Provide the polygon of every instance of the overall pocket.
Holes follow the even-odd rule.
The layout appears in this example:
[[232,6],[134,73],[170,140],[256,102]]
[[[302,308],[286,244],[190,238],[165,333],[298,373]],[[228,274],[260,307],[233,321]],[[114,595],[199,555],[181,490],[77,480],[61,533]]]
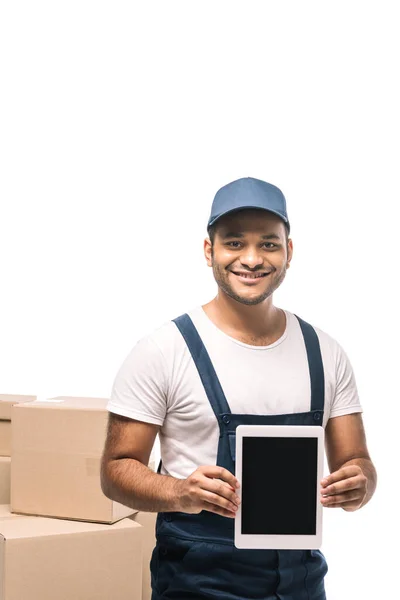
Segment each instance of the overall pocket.
[[305,582],[308,593],[313,600],[326,600],[324,581],[325,576],[329,570],[324,556],[320,550],[316,549],[317,550],[309,550],[305,551],[305,565],[307,572]]
[[189,566],[190,558],[195,552],[197,546],[201,545],[201,543],[179,538],[163,536],[158,539],[154,549],[150,565],[152,586],[160,596],[164,595],[178,579],[184,581],[186,577],[190,578]]

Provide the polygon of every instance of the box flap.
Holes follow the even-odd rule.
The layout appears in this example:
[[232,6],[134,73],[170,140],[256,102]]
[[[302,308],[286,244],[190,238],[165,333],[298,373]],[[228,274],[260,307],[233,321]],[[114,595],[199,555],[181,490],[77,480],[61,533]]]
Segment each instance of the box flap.
[[0,395],[0,420],[11,420],[11,409],[14,404],[29,402],[35,401],[38,396],[27,395],[1,394]]
[[108,398],[91,397],[58,396],[44,399],[41,399],[35,402],[36,405],[49,404],[57,409],[57,405],[63,408],[90,410],[97,410],[102,409],[106,410],[106,407],[109,400]]
[[60,407],[65,408],[94,410],[102,409],[106,409],[109,398],[84,397],[56,396],[58,397],[40,397],[35,399],[33,403],[30,403],[30,407],[34,408],[46,406],[54,408]]
[[114,524],[105,524],[82,521],[68,520],[31,516],[26,516],[22,518],[14,518],[0,520],[0,533],[6,540],[27,539],[33,538],[74,534],[95,532],[100,531],[109,531],[117,529],[128,529],[134,527],[141,527],[141,525],[128,519],[124,519]]
[[136,509],[133,509],[122,504],[117,502],[113,501],[112,506],[112,521],[114,522],[128,517],[138,512]]

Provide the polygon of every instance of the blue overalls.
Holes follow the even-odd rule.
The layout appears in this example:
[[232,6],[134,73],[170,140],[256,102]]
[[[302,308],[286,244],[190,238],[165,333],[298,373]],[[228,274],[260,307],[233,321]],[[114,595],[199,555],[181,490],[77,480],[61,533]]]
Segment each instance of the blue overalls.
[[[211,599],[234,600],[326,600],[323,577],[327,574],[327,565],[323,554],[318,550],[283,550],[237,549],[234,545],[234,519],[218,515],[205,510],[198,514],[175,512],[158,513],[156,524],[156,544],[150,562],[152,590],[152,600],[195,600]],[[318,337],[313,327],[298,317],[306,348],[311,384],[311,410],[303,413],[268,415],[232,414],[206,349],[190,317],[185,314],[173,320],[186,342],[201,378],[208,398],[219,424],[220,432],[217,457],[217,465],[224,467],[235,475],[235,430],[239,424],[321,425],[323,421],[324,401],[324,373]],[[266,381],[266,394],[269,387]]]

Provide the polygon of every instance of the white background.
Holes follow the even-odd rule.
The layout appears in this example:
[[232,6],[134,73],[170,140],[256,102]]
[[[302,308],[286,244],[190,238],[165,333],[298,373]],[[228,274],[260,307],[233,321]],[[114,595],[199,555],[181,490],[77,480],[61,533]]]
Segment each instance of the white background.
[[379,475],[378,489],[371,503],[356,513],[324,508],[324,551],[329,564],[326,586],[329,600],[392,598],[397,594],[398,505],[399,327],[398,259],[396,239],[399,195],[399,41],[395,2],[178,1],[146,2],[17,2],[2,2],[0,18],[1,89],[0,354],[0,393],[55,395],[109,396],[116,371],[138,338],[170,319],[215,296],[216,285],[202,252],[212,198],[219,187],[241,176],[259,177],[281,187],[287,199],[295,255],[285,281],[274,301],[328,332],[343,345],[354,367],[363,407],[369,449]]

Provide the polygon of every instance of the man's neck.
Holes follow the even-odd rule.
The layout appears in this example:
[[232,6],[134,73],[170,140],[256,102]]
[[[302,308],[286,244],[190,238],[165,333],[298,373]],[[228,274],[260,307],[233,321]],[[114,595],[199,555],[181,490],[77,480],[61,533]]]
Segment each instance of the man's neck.
[[259,305],[244,305],[222,294],[218,294],[212,301],[202,307],[206,314],[215,325],[227,334],[242,340],[252,340],[247,343],[255,343],[259,340],[263,346],[272,343],[282,336],[286,326],[286,317],[284,311],[274,306],[271,297]]

